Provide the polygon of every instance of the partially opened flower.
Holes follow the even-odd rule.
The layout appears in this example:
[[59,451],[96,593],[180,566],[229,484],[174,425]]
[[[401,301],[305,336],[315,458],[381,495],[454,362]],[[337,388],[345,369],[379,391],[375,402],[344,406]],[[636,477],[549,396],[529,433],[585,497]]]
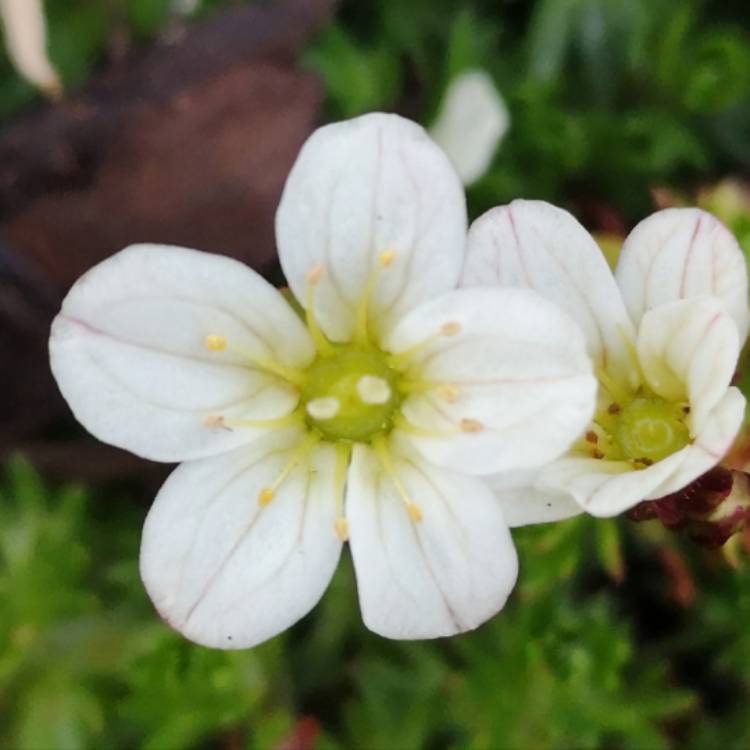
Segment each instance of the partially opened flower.
[[0,17],[4,27],[7,52],[12,63],[21,75],[47,95],[57,99],[62,93],[62,87],[59,77],[48,56],[46,24],[42,0],[0,0]]
[[519,201],[492,210],[477,220],[470,231],[462,286],[527,287],[538,291],[577,320],[585,332],[600,382],[596,417],[567,456],[538,472],[515,472],[492,478],[492,484],[505,504],[511,525],[559,519],[584,511],[601,516],[616,515],[644,500],[662,497],[679,490],[717,464],[731,446],[744,416],[745,400],[737,388],[730,385],[748,328],[747,273],[744,258],[732,234],[711,215],[698,209],[667,209],[641,222],[625,240],[614,277],[592,238],[570,214],[543,202]]
[[430,135],[447,154],[464,185],[470,185],[480,179],[488,170],[499,145],[510,127],[510,116],[506,105],[489,74],[482,70],[468,70],[457,75],[448,86],[439,112],[430,130]]
[[191,250],[154,245],[129,247],[88,272],[71,290],[53,326],[50,347],[53,372],[75,415],[96,437],[157,461],[185,461],[164,484],[146,521],[141,552],[141,576],[159,612],[174,627],[202,645],[231,648],[252,646],[288,627],[311,609],[328,585],[345,541],[350,541],[364,621],[374,631],[395,638],[434,637],[474,628],[501,608],[516,579],[516,557],[501,508],[479,475],[545,463],[563,452],[592,417],[595,383],[581,332],[553,305],[527,290],[455,290],[464,256],[466,220],[462,187],[446,158],[419,126],[395,116],[375,114],[318,129],[304,147],[288,179],[276,219],[280,260],[291,288],[307,315],[304,323],[275,288],[239,262]]

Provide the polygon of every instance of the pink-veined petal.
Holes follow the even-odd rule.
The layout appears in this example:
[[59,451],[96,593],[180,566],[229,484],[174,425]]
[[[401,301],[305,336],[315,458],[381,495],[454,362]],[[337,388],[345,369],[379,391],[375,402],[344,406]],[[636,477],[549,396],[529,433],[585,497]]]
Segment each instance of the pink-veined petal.
[[745,412],[745,398],[737,388],[730,387],[716,406],[708,415],[701,430],[691,445],[686,449],[684,459],[672,474],[645,499],[658,499],[681,489],[718,464],[730,449],[741,427]]
[[617,378],[628,378],[632,370],[626,343],[634,341],[634,330],[611,272],[601,251],[591,236],[570,213],[542,201],[516,200],[509,205],[492,209],[475,221],[470,228],[467,251],[461,286],[483,286],[526,287],[535,290],[567,312],[581,327],[586,337],[589,351],[599,366],[605,367]]
[[143,532],[140,565],[142,579],[153,602],[163,619],[186,637],[205,646],[226,649],[249,648],[283,631],[309,612],[323,594],[337,565],[342,545],[332,529],[336,513],[333,483],[335,450],[323,443],[289,473],[268,505],[260,507],[258,494],[277,477],[301,439],[300,431],[287,429],[227,454],[181,464],[166,481],[149,512]]
[[710,295],[720,298],[737,324],[741,342],[746,338],[749,318],[747,268],[743,254],[733,234],[711,214],[696,208],[670,208],[656,213],[639,223],[630,234],[624,244],[618,262],[616,277],[627,307],[634,321],[638,322],[646,311],[668,302],[701,295]]
[[585,512],[595,516],[608,517],[620,514],[652,495],[653,491],[681,465],[691,447],[690,445],[645,469],[636,470],[626,461],[611,461],[573,457],[561,459],[543,468],[537,486],[570,493]]
[[638,336],[637,349],[640,365],[650,388],[664,398],[672,401],[689,400],[691,434],[695,435],[702,431],[705,420],[725,393],[735,372],[740,348],[736,325],[720,300],[710,297],[697,297],[663,304],[643,316]]
[[518,559],[499,505],[489,489],[481,480],[435,468],[408,452],[396,452],[392,460],[398,477],[421,511],[421,521],[412,521],[390,478],[383,471],[373,450],[366,445],[356,445],[354,450],[348,478],[346,511],[361,608],[366,627],[379,634],[394,639],[420,639],[452,635],[476,628],[502,608],[516,580]]
[[463,261],[466,236],[466,211],[462,185],[447,157],[418,125],[396,115],[375,113],[320,128],[306,142],[287,180],[275,221],[280,261],[290,287],[300,302],[306,306],[309,270],[321,264],[325,270],[315,289],[314,310],[323,330],[337,342],[351,339],[356,319],[355,308],[378,265],[381,253],[393,251],[392,263],[382,270],[370,296],[370,320],[377,334],[387,329],[392,321],[416,305],[456,286]]
[[[470,474],[492,474],[508,470],[540,466],[562,454],[584,429],[593,414],[596,383],[581,331],[559,308],[528,289],[474,288],[455,290],[414,310],[398,324],[385,346],[397,355],[430,339],[430,343],[413,353],[405,378],[414,381],[417,391],[406,398],[401,409],[408,423],[402,432],[430,462]],[[443,396],[446,384],[452,391],[448,400]],[[439,335],[447,327],[454,335]]]
[[[257,429],[206,428],[204,418],[215,415],[248,420],[267,420],[281,417],[293,411],[299,397],[290,383],[250,365],[245,355],[232,350],[234,346],[292,368],[306,365],[315,353],[303,325],[278,292],[251,269],[231,259],[187,249],[152,244],[129,247],[92,268],[71,288],[52,327],[50,346],[51,367],[60,388],[77,419],[97,438],[153,460],[178,461],[215,454],[247,442],[261,432]],[[208,351],[204,345],[206,336],[225,336],[229,348],[225,351]]]
[[512,528],[528,525],[563,520],[581,514],[583,510],[568,493],[545,489],[540,489],[535,486],[538,472],[534,470],[512,471],[490,476],[484,478],[500,503],[507,523]]

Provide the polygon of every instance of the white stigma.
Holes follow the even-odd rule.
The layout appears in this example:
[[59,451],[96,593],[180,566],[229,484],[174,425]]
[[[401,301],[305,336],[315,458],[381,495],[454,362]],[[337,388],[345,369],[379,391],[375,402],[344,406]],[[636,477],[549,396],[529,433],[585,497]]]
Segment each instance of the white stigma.
[[306,410],[309,416],[317,420],[325,420],[334,418],[338,413],[340,409],[340,404],[337,398],[331,397],[320,397],[310,400],[306,405]]
[[388,402],[391,397],[391,390],[387,382],[382,378],[371,375],[364,375],[356,382],[356,389],[359,396],[363,403],[374,405],[384,404]]

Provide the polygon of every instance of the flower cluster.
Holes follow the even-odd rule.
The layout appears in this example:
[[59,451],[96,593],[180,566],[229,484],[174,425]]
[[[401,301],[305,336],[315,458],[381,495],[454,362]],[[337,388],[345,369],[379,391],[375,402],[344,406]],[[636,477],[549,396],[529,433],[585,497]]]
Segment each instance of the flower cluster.
[[596,385],[583,336],[570,318],[532,291],[516,289],[457,289],[466,250],[466,213],[462,185],[445,155],[419,126],[392,115],[374,114],[319,129],[304,146],[286,184],[277,215],[278,254],[292,292],[304,310],[304,320],[262,277],[235,261],[187,249],[149,245],[128,248],[87,272],[71,289],[52,328],[50,351],[53,372],[75,415],[96,437],[156,461],[183,461],[162,488],[146,520],[141,551],[141,577],[161,617],[192,640],[214,647],[243,648],[271,637],[306,614],[323,594],[347,540],[351,546],[364,622],[377,633],[396,638],[434,637],[472,629],[501,609],[516,579],[517,560],[503,512],[482,475],[541,467],[564,452],[593,416]]
[[181,463],[162,487],[145,522],[140,574],[161,617],[191,640],[213,647],[246,649],[292,625],[317,603],[334,573],[344,544],[350,544],[364,622],[370,629],[391,638],[428,638],[472,630],[502,608],[516,580],[517,562],[508,526],[565,517],[584,509],[599,516],[621,512],[642,500],[674,492],[721,460],[740,424],[745,399],[729,384],[748,325],[745,264],[730,235],[705,212],[665,211],[638,226],[624,247],[616,284],[593,241],[569,214],[546,204],[521,201],[486,214],[468,230],[462,185],[447,157],[419,126],[394,115],[374,114],[319,129],[307,140],[287,181],[275,221],[280,262],[301,313],[255,272],[233,260],[188,249],[154,245],[131,246],[90,270],[72,287],[51,329],[51,370],[76,417],[96,437],[150,459]]

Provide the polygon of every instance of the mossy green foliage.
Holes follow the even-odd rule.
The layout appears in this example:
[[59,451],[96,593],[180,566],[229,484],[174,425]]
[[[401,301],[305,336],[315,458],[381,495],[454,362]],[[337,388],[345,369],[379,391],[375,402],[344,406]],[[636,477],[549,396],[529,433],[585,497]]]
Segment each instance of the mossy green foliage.
[[[451,639],[416,643],[387,641],[367,632],[361,624],[350,560],[344,559],[320,606],[289,632],[254,650],[224,653],[195,646],[170,631],[152,611],[137,576],[138,534],[144,513],[127,494],[102,496],[73,487],[50,488],[25,462],[14,462],[4,471],[0,499],[0,746],[27,748],[199,748],[229,744],[245,748],[268,748],[287,736],[303,716],[319,721],[316,748],[669,748],[689,737],[693,747],[746,747],[745,705],[750,696],[750,634],[742,625],[750,614],[750,565],[734,571],[714,558],[709,566],[697,556],[689,564],[698,572],[698,598],[688,611],[668,603],[669,580],[660,568],[655,545],[626,524],[584,518],[515,532],[521,559],[521,580],[506,609],[478,631]],[[634,566],[619,585],[626,564]]]

